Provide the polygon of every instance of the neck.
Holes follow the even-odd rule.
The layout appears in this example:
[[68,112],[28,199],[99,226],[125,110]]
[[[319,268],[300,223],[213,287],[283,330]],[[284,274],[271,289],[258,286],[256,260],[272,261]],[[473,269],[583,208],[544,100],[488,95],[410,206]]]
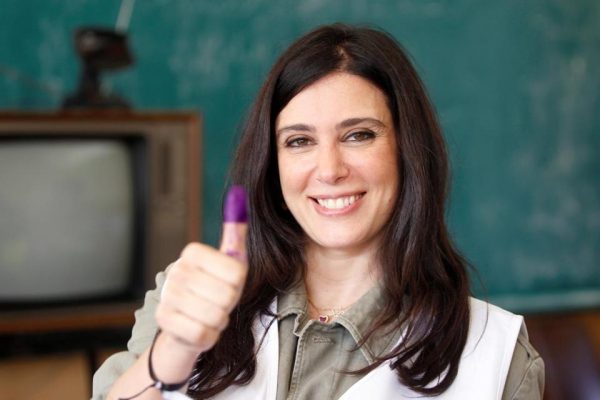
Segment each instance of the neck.
[[375,260],[373,252],[367,252],[355,253],[318,248],[316,245],[309,245],[307,249],[307,265],[305,279],[307,295],[315,307],[322,309],[343,309],[352,305],[377,283],[380,273]]

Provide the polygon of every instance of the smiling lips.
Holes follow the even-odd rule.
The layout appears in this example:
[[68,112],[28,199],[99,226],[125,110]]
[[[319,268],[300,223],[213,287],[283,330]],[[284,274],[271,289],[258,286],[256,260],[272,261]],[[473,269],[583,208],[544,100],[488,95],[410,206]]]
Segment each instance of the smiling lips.
[[334,198],[313,198],[320,206],[328,210],[342,210],[352,205],[359,199],[364,195],[364,193],[354,194],[356,195],[345,196]]

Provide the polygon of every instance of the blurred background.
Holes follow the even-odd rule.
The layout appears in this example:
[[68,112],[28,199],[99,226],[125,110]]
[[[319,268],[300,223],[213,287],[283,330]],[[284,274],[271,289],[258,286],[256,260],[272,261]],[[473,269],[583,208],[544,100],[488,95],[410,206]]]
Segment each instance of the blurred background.
[[[372,25],[390,32],[410,53],[436,107],[450,149],[453,178],[447,218],[456,243],[476,269],[473,279],[476,295],[512,311],[527,314],[532,341],[547,361],[548,399],[590,399],[600,395],[598,365],[600,349],[600,181],[600,3],[595,0],[534,0],[528,1],[430,0],[270,1],[147,0],[135,2],[127,29],[128,44],[136,63],[127,68],[103,75],[104,90],[125,97],[134,112],[164,112],[181,111],[201,115],[202,148],[198,147],[201,217],[196,220],[202,241],[215,245],[219,239],[221,214],[220,206],[228,168],[244,116],[276,56],[299,35],[323,23],[340,22]],[[35,112],[59,111],[65,98],[77,89],[81,66],[73,45],[74,30],[83,26],[114,29],[122,3],[117,0],[1,0],[0,5],[0,110]],[[0,398],[54,398],[46,392],[65,370],[76,375],[83,398],[89,395],[86,354],[78,352],[39,354],[27,350],[25,356],[10,354],[0,360]],[[557,343],[577,348],[556,353]],[[16,377],[20,365],[29,383]],[[572,367],[572,374],[558,371],[560,365]],[[35,378],[33,364],[42,369]]]

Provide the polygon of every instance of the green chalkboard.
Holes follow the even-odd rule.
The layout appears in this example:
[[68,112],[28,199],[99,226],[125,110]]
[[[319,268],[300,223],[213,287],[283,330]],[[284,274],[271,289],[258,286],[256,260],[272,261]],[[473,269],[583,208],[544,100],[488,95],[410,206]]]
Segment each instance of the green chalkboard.
[[[212,245],[218,241],[222,189],[241,121],[258,88],[277,54],[300,34],[320,24],[337,21],[375,25],[392,33],[410,51],[435,103],[446,135],[452,157],[453,187],[448,216],[456,242],[479,271],[486,288],[478,293],[512,310],[550,310],[600,305],[600,28],[600,3],[596,0],[518,0],[496,1],[466,0],[349,0],[345,1],[293,0],[276,1],[266,0],[145,0],[136,2],[130,26],[131,43],[136,59],[135,67],[107,78],[106,83],[140,109],[192,109],[204,114],[204,150],[203,236]],[[72,48],[71,33],[81,25],[114,26],[121,2],[114,0],[3,0],[0,6],[0,107],[14,109],[57,109],[63,96],[75,87],[79,68]]]

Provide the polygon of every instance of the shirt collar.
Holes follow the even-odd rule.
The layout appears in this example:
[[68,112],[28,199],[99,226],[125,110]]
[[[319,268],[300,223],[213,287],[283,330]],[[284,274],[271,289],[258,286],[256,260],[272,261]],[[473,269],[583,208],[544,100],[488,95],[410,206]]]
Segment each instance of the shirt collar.
[[[369,330],[370,325],[383,308],[385,300],[383,296],[383,290],[380,284],[377,284],[372,288],[347,310],[335,319],[331,324],[337,324],[346,329],[357,343],[363,340]],[[294,332],[298,332],[300,326],[304,326],[307,316],[307,298],[305,284],[301,282],[279,297],[277,315],[278,321],[292,316],[296,316],[294,327]],[[385,328],[377,331],[359,348],[361,352],[370,364],[374,362],[376,358],[385,355],[396,344],[400,336],[400,332],[396,331],[390,333]],[[321,323],[316,320],[312,323]]]

